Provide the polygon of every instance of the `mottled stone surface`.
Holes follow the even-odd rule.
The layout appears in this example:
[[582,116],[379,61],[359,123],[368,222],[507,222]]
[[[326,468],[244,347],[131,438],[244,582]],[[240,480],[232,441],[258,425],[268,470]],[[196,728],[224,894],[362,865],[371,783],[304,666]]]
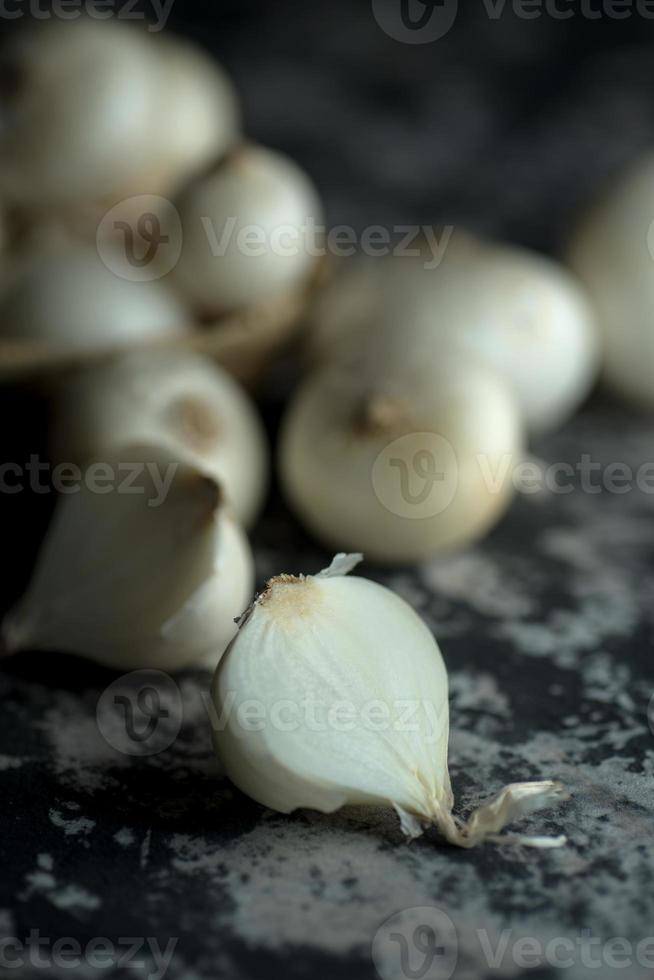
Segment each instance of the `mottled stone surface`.
[[[180,937],[169,971],[170,977],[295,977],[373,977],[369,949],[374,932],[391,914],[403,908],[437,906],[457,925],[460,958],[457,977],[485,976],[486,942],[502,950],[511,930],[501,974],[511,974],[513,943],[521,937],[580,937],[585,929],[603,944],[616,935],[637,942],[651,935],[654,736],[648,725],[648,703],[654,689],[651,649],[654,539],[654,496],[634,491],[627,495],[546,493],[519,499],[508,518],[483,544],[459,556],[407,572],[364,570],[401,592],[427,620],[440,640],[451,678],[451,771],[460,807],[466,808],[512,780],[557,777],[570,789],[572,801],[521,823],[520,829],[570,836],[567,848],[543,852],[490,845],[470,853],[441,846],[433,834],[406,845],[392,813],[276,816],[247,801],[222,779],[211,750],[205,705],[206,675],[181,676],[185,724],[171,748],[146,760],[126,757],[106,743],[95,724],[98,696],[113,677],[77,662],[30,657],[8,661],[0,678],[3,708],[0,777],[3,790],[2,933],[25,937],[33,927],[50,936],[139,936]],[[541,459],[577,461],[583,451],[599,462],[621,461],[634,467],[651,456],[651,423],[597,407],[538,448]],[[316,570],[325,560],[279,510],[259,531],[259,580],[274,570]],[[607,963],[588,976],[613,976]],[[585,976],[580,960],[571,976]],[[648,975],[634,966],[625,976]]]
[[[0,937],[27,938],[32,928],[49,938],[138,937],[177,942],[167,974],[170,980],[321,980],[374,978],[370,943],[381,925],[399,910],[420,907],[412,926],[440,921],[442,952],[427,973],[411,962],[421,980],[446,977],[457,950],[456,979],[521,975],[521,938],[540,942],[542,966],[527,973],[538,980],[556,976],[643,979],[653,971],[654,937],[654,736],[647,717],[654,684],[652,649],[654,578],[654,495],[637,488],[623,494],[574,492],[523,495],[491,537],[466,553],[412,570],[362,570],[400,592],[429,622],[441,644],[451,680],[451,771],[459,808],[465,810],[512,780],[555,777],[567,784],[572,800],[523,822],[519,830],[569,836],[567,848],[542,851],[490,845],[471,852],[443,847],[432,833],[408,845],[392,812],[274,815],[241,796],[222,778],[211,748],[205,707],[206,675],[179,676],[184,722],[174,745],[149,759],[124,756],[104,740],[96,724],[97,699],[114,676],[72,659],[27,656],[6,662],[0,674]],[[292,151],[316,174],[334,221],[383,222],[451,218],[549,249],[558,241],[576,207],[602,179],[652,140],[653,124],[651,33],[625,30],[593,50],[559,22],[493,24],[473,16],[430,50],[411,51],[381,36],[366,4],[289,4],[244,14],[228,4],[227,33],[214,29],[216,44],[242,85],[251,132]],[[533,448],[543,461],[625,462],[635,468],[653,458],[654,423],[598,399],[564,430]],[[317,571],[328,559],[297,527],[276,499],[255,535],[259,583],[278,571]],[[85,963],[73,972],[83,978],[133,975],[115,959],[111,968]],[[389,940],[383,980],[407,980],[395,967],[399,943]],[[134,976],[158,976],[151,949],[138,953]],[[45,971],[28,962],[16,975],[31,980]],[[4,499],[2,520],[11,523],[18,503]],[[272,415],[284,393],[269,385]],[[202,9],[207,26],[217,17],[213,4]],[[631,947],[607,945],[614,936],[630,941]],[[455,946],[442,912],[455,924]],[[194,32],[207,40],[199,18]]]

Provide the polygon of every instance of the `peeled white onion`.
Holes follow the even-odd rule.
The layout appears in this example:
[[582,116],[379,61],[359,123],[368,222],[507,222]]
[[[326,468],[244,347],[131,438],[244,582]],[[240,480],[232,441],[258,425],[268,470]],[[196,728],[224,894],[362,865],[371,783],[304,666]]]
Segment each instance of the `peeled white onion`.
[[62,390],[56,407],[53,431],[54,457],[58,460],[77,460],[133,442],[160,444],[195,464],[218,481],[239,520],[246,525],[252,523],[260,507],[267,488],[268,454],[264,433],[255,409],[246,393],[228,373],[205,357],[189,353],[168,351],[148,351],[128,354],[77,374]]
[[360,260],[328,289],[318,309],[312,349],[322,357],[343,353],[356,344],[389,349],[389,359],[403,356],[404,349],[430,357],[435,349],[452,349],[478,356],[495,369],[509,384],[519,404],[529,432],[538,433],[556,428],[569,418],[587,396],[595,378],[599,359],[597,330],[590,304],[570,274],[551,260],[520,248],[457,243],[446,248],[444,259],[436,269],[424,268],[424,258],[395,257]]
[[207,316],[242,307],[263,299],[277,297],[302,284],[315,264],[316,234],[311,225],[321,220],[321,207],[315,190],[309,179],[297,165],[284,155],[261,147],[246,145],[235,150],[207,176],[191,185],[178,204],[183,226],[182,254],[174,272],[175,280],[195,309]]
[[650,157],[619,182],[583,221],[572,243],[568,256],[571,266],[587,289],[598,318],[603,347],[603,375],[608,384],[621,395],[648,409],[654,407],[654,160]]
[[246,537],[223,504],[220,488],[211,477],[157,447],[144,446],[108,453],[84,470],[79,490],[61,497],[26,594],[3,623],[3,638],[9,653],[25,649],[76,653],[117,669],[155,668],[172,671],[197,662],[213,667],[235,631],[234,619],[242,612],[253,588],[253,562]]
[[435,826],[449,842],[470,848],[485,840],[517,842],[538,847],[557,847],[566,839],[497,836],[508,822],[564,796],[560,785],[552,782],[514,783],[464,821],[452,814],[453,799],[448,768],[448,677],[437,643],[423,622],[402,598],[372,581],[346,575],[361,556],[338,555],[329,569],[315,576],[280,575],[270,581],[239,624],[239,632],[217,667],[212,687],[214,745],[229,777],[241,790],[260,803],[284,814],[303,807],[330,813],[346,805],[395,807],[405,835],[416,838],[427,826]]
[[[104,263],[93,248],[68,248],[56,253],[47,251],[26,262],[19,270],[0,302],[0,333],[5,339],[38,342],[73,353],[108,350],[164,337],[182,337],[190,331],[190,314],[172,291],[160,282],[133,282],[117,276]],[[117,255],[116,266],[120,267],[121,258]]]
[[327,365],[310,375],[292,401],[282,427],[278,468],[287,497],[309,530],[330,547],[363,551],[371,560],[409,563],[471,542],[490,529],[506,510],[513,494],[513,468],[522,456],[522,430],[519,412],[505,383],[487,367],[473,358],[451,355],[390,365],[371,361],[349,372],[340,364]]

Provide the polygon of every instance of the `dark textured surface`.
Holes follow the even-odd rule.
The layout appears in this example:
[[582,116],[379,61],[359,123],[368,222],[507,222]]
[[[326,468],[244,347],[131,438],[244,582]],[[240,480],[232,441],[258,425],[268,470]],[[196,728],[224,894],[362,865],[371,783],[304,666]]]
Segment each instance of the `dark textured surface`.
[[[0,936],[94,937],[179,939],[167,975],[171,980],[372,979],[371,942],[381,924],[401,908],[437,906],[452,918],[458,935],[457,979],[521,975],[514,953],[520,938],[573,940],[567,977],[643,977],[652,975],[635,945],[654,935],[653,740],[647,710],[654,687],[652,652],[654,577],[654,497],[635,489],[624,495],[578,491],[520,498],[493,536],[465,554],[406,572],[363,570],[404,594],[434,628],[450,671],[452,713],[451,772],[459,806],[466,808],[512,780],[556,777],[573,793],[569,803],[524,822],[519,829],[569,835],[567,848],[542,852],[490,846],[469,853],[442,847],[431,834],[407,846],[391,813],[281,816],[262,811],[223,781],[210,748],[201,674],[178,678],[185,711],[181,733],[170,749],[144,760],[122,755],[104,741],[95,722],[99,694],[114,677],[73,659],[25,657],[6,662],[0,676]],[[366,3],[273,4],[224,4],[222,29],[218,4],[177,6],[172,23],[216,47],[240,82],[250,133],[291,152],[317,177],[333,222],[454,221],[551,250],[562,238],[574,212],[603,180],[651,142],[654,135],[654,34],[643,22],[490,21],[478,12],[466,14],[437,44],[409,48],[383,36]],[[640,463],[652,459],[653,424],[597,399],[572,424],[533,449],[543,460]],[[327,559],[299,530],[275,500],[255,536],[259,583],[277,571],[316,571]],[[23,527],[9,590],[17,593],[51,502],[23,497],[2,500],[2,528]],[[5,413],[26,420],[20,432],[4,432],[4,452],[23,458],[25,440],[39,444],[40,409],[4,396]],[[606,945],[615,936],[632,942],[631,965],[619,970]],[[126,966],[100,968],[88,964],[49,975],[129,976]],[[492,968],[483,943],[507,948],[500,968]],[[547,963],[527,973],[538,980],[557,974]],[[44,969],[29,964],[12,975],[41,976]],[[135,974],[151,975],[156,967],[147,957]],[[270,385],[270,409],[284,396]],[[447,975],[436,965],[422,980]]]

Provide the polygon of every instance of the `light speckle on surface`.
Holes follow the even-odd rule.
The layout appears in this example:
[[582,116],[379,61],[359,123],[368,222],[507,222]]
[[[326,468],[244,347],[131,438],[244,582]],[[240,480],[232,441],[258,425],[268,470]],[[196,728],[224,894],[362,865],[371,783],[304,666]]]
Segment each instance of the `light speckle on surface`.
[[123,828],[114,835],[114,840],[122,846],[125,847],[130,847],[136,842],[136,835],[127,827]]
[[422,566],[422,578],[434,592],[443,594],[452,599],[459,600],[479,612],[494,617],[520,617],[529,615],[535,608],[535,604],[524,584],[509,572],[499,567],[480,551],[472,550],[464,554],[452,556],[447,559],[437,559]]
[[151,838],[151,828],[149,828],[145,836],[140,849],[140,865],[143,870],[147,867],[150,852]]
[[95,822],[84,817],[68,818],[55,809],[49,810],[49,817],[54,826],[61,828],[66,836],[88,835],[95,826]]
[[82,701],[78,698],[63,691],[56,704],[46,710],[42,721],[37,722],[38,727],[42,728],[51,747],[55,770],[64,785],[81,790],[96,790],[118,785],[115,778],[108,774],[108,768],[117,769],[127,767],[129,759],[112,748],[102,737],[95,718],[95,707],[98,701]]
[[92,911],[100,908],[102,904],[101,899],[97,896],[93,895],[83,888],[76,885],[69,885],[57,890],[49,893],[48,897],[50,902],[57,908],[63,910],[75,910]]

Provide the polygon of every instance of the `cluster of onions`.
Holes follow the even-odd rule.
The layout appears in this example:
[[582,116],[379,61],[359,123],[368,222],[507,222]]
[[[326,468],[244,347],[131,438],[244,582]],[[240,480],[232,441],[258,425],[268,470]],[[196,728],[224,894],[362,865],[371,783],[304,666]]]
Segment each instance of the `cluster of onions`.
[[[3,127],[0,136],[0,197],[8,207],[9,239],[0,292],[0,370],[4,351],[13,345],[66,352],[71,369],[48,388],[53,401],[51,463],[75,465],[80,473],[78,492],[61,494],[27,594],[3,624],[6,649],[52,649],[84,655],[111,667],[177,669],[194,663],[214,666],[235,631],[235,621],[253,596],[254,563],[246,532],[257,519],[268,488],[268,446],[258,414],[246,390],[195,341],[203,326],[256,304],[274,303],[311,280],[315,259],[300,237],[320,221],[320,201],[308,177],[286,156],[243,141],[236,93],[220,67],[185,41],[155,36],[114,19],[107,22],[80,19],[73,22],[52,21],[14,38],[4,56],[16,82],[3,88]],[[140,196],[171,201],[181,229],[179,268],[148,277],[125,275],[118,235],[114,242],[101,217]],[[269,232],[280,225],[298,229],[299,243],[294,255],[276,251]],[[262,228],[263,244],[255,260],[242,251],[239,236],[252,226]],[[113,482],[96,489],[97,472],[113,474]],[[211,246],[227,232],[225,248]]]
[[254,585],[254,561],[245,531],[258,516],[267,487],[268,452],[261,424],[248,395],[224,369],[201,355],[168,351],[128,353],[76,373],[55,400],[51,460],[61,464],[79,461],[78,491],[60,497],[27,593],[4,623],[4,643],[9,650],[33,649],[56,650],[84,655],[110,667],[130,669],[146,667],[176,670],[193,664],[214,667],[235,631],[235,623],[250,599]]
[[525,440],[564,423],[587,395],[595,379],[599,356],[594,313],[580,286],[566,270],[552,260],[515,247],[483,242],[456,234],[435,269],[426,254],[347,260],[315,304],[307,347],[312,370],[289,406],[280,441],[279,468],[288,497],[309,528],[329,546],[360,551],[381,562],[412,562],[477,539],[499,520],[512,498],[514,466],[524,460]]
[[[411,838],[432,824],[452,843],[466,847],[497,836],[508,821],[563,795],[558,783],[514,783],[465,821],[455,817],[447,764],[447,677],[437,644],[422,622],[398,597],[370,581],[347,575],[359,557],[342,554],[320,576],[277,576],[253,603],[254,563],[247,533],[262,508],[268,481],[268,448],[260,420],[246,391],[216,362],[192,349],[194,336],[237,312],[278,301],[309,284],[317,265],[311,237],[321,222],[320,200],[309,178],[287,156],[242,140],[237,96],[221,68],[181,40],[155,38],[116,22],[81,22],[50,24],[17,40],[9,51],[16,84],[5,89],[0,154],[1,237],[14,252],[0,283],[0,340],[63,349],[84,362],[55,393],[51,459],[80,465],[80,487],[60,499],[27,592],[2,625],[5,647],[75,652],[115,669],[217,667],[211,694],[217,715],[228,720],[215,734],[216,749],[233,781],[258,801],[286,813],[303,805],[330,812],[343,805],[392,804]],[[562,265],[526,250],[455,234],[437,265],[426,254],[350,259],[338,266],[311,310],[305,350],[310,369],[289,404],[278,442],[280,482],[298,516],[323,544],[379,562],[413,563],[477,540],[499,521],[513,498],[513,468],[524,459],[528,440],[565,423],[589,393],[600,366],[600,333],[607,352],[605,372],[616,387],[654,405],[649,377],[654,345],[649,325],[648,226],[641,199],[654,196],[654,167],[648,165],[587,223],[571,251],[571,263],[590,293]],[[99,217],[126,199],[144,194],[174,199],[180,227],[179,259],[151,282],[119,275],[118,241],[95,242]],[[269,720],[276,704],[302,704],[309,691],[331,708],[347,693],[357,720],[347,733],[299,725],[292,735]],[[400,734],[397,706],[404,699],[430,709],[412,735]],[[386,730],[366,728],[359,717],[375,697],[389,709]],[[239,705],[263,705],[264,727],[243,726]],[[101,469],[130,478],[99,491],[93,480]],[[521,843],[556,847],[563,839],[519,838]],[[291,233],[293,248],[277,248],[280,228]]]
[[[260,336],[251,339],[246,325],[239,333],[209,341],[209,326],[219,330],[228,314],[245,313],[262,303],[277,313],[268,317],[271,345],[284,338],[316,273],[316,255],[304,245],[308,229],[321,222],[321,204],[309,178],[286,156],[245,141],[241,131],[241,113],[235,89],[219,65],[184,40],[156,35],[115,19],[100,21],[82,18],[69,22],[51,20],[18,34],[5,45],[5,72],[12,77],[1,93],[3,124],[0,140],[0,196],[6,215],[0,238],[8,240],[0,281],[0,372],[22,344],[29,367],[31,351],[50,352],[54,366],[111,351],[162,342],[213,351],[232,344],[245,360]],[[154,232],[181,252],[179,260],[160,270],[154,255],[146,277],[125,264],[126,235],[133,232],[144,208]],[[269,232],[280,225],[297,230],[297,247],[291,256],[276,249]],[[254,226],[264,238],[254,261],[242,247],[241,236]],[[122,220],[108,220],[118,208]],[[164,222],[172,212],[173,226]]]
[[654,294],[654,158],[649,157],[624,176],[582,220],[571,241],[564,265],[517,247],[485,242],[457,233],[447,245],[442,260],[434,268],[433,255],[347,259],[314,305],[307,347],[311,371],[289,407],[279,450],[279,468],[289,499],[310,529],[328,545],[360,550],[381,561],[415,561],[479,536],[501,516],[511,497],[510,469],[503,480],[480,479],[480,457],[488,477],[500,452],[506,460],[521,460],[520,428],[528,439],[563,426],[586,398],[600,373],[611,389],[641,408],[654,409]]
[[230,148],[238,137],[241,116],[233,87],[218,65],[181,41],[159,38],[113,19],[101,22],[80,18],[72,22],[52,20],[14,36],[5,47],[4,60],[15,77],[15,83],[4,90],[2,149],[0,168],[0,185],[6,201],[32,209],[52,209],[105,203],[138,193],[167,195]]

